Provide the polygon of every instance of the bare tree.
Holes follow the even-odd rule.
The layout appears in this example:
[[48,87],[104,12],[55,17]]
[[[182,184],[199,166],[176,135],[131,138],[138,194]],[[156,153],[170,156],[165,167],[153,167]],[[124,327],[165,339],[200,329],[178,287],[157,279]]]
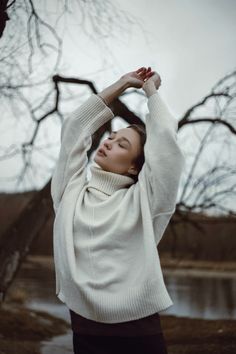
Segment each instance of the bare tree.
[[8,12],[7,14],[7,9],[8,9],[12,6],[15,1],[15,0],[10,2],[10,4],[8,0],[1,0],[0,5],[0,38],[2,37],[4,30],[6,26],[6,24],[9,19]]
[[[108,0],[101,2],[97,0],[89,1],[55,1],[58,7],[53,24],[47,15],[47,2],[28,0],[9,1],[3,0],[1,4],[1,13],[6,14],[7,9],[10,18],[8,32],[5,31],[1,42],[0,67],[0,99],[2,103],[1,107],[8,106],[17,122],[22,116],[32,122],[30,129],[27,133],[25,142],[18,144],[14,143],[8,146],[0,145],[0,161],[4,162],[18,155],[22,158],[21,170],[11,179],[16,181],[16,189],[22,187],[27,175],[34,174],[40,166],[34,166],[33,155],[36,151],[55,163],[55,158],[47,151],[54,145],[50,140],[39,146],[37,140],[43,125],[47,120],[59,118],[62,124],[64,113],[61,108],[63,101],[67,100],[68,95],[76,95],[71,85],[80,85],[87,86],[92,92],[96,92],[95,83],[83,78],[67,78],[56,74],[60,68],[60,62],[62,54],[62,42],[57,25],[66,16],[72,17],[75,12],[81,24],[81,28],[91,40],[95,40],[99,36],[103,38],[107,33],[117,39],[128,27],[135,23],[135,19],[119,10]],[[184,184],[178,206],[182,210],[200,212],[216,211],[228,215],[235,213],[231,206],[227,206],[227,201],[235,197],[235,187],[234,183],[235,169],[234,163],[226,159],[233,144],[235,133],[235,72],[232,72],[216,84],[210,93],[194,106],[190,107],[179,121],[179,129],[185,131],[194,126],[199,138],[198,150],[193,152],[193,157],[188,159],[188,170],[185,175]],[[199,170],[203,160],[210,152],[209,146],[213,141],[215,145],[227,147],[229,151],[215,156],[211,153],[212,163]],[[118,115],[130,122],[131,117],[142,123],[142,119],[131,112],[121,101],[116,101],[116,110]],[[109,123],[100,133],[96,134],[92,150],[97,146],[102,135],[109,127]],[[50,58],[50,65],[43,66],[42,70],[38,71],[37,65],[46,58]]]
[[[89,41],[99,41],[103,46],[106,57],[110,55],[104,39],[108,36],[117,41],[125,35],[132,26],[141,26],[135,18],[119,9],[114,4],[108,0],[101,2],[97,0],[89,1],[76,0],[66,1],[56,0],[52,2],[28,0],[17,0],[10,3],[5,1],[4,15],[7,7],[10,20],[0,43],[0,102],[2,109],[2,126],[6,124],[9,114],[11,119],[15,119],[16,124],[22,121],[22,132],[25,128],[26,141],[20,144],[14,143],[0,146],[0,161],[4,162],[15,157],[18,165],[21,170],[14,176],[0,179],[15,181],[15,190],[26,190],[26,184],[31,177],[31,189],[37,188],[31,175],[42,168],[34,163],[33,153],[40,154],[51,163],[55,158],[47,151],[55,146],[52,141],[38,144],[43,125],[51,110],[51,119],[56,120],[58,116],[62,123],[63,117],[61,109],[63,98],[66,102],[69,96],[75,95],[68,84],[54,110],[49,108],[53,106],[55,90],[55,82],[50,79],[61,70],[63,37],[62,22],[66,21],[70,22],[74,18],[81,32],[85,33]],[[9,134],[4,126],[4,133]],[[51,171],[47,171],[49,176]]]
[[[0,96],[2,112],[4,116],[4,106],[10,107],[11,113],[17,123],[20,120],[28,121],[29,128],[24,142],[0,146],[0,159],[2,163],[13,157],[22,156],[22,168],[16,176],[11,179],[16,179],[16,188],[21,185],[26,177],[28,171],[34,172],[32,155],[34,151],[44,149],[44,156],[54,159],[46,153],[52,143],[45,142],[44,146],[38,147],[37,139],[43,124],[45,120],[59,118],[62,123],[63,115],[61,108],[63,97],[60,84],[72,85],[77,84],[88,86],[92,92],[97,92],[94,84],[88,80],[84,80],[80,78],[66,78],[55,74],[60,68],[60,63],[62,55],[62,38],[57,27],[59,21],[67,15],[72,16],[74,12],[72,8],[77,6],[77,13],[80,17],[80,25],[81,31],[85,32],[91,41],[108,35],[117,39],[120,31],[127,32],[127,27],[135,23],[133,18],[115,7],[112,2],[106,0],[101,3],[97,0],[89,1],[54,1],[53,5],[58,4],[61,10],[55,17],[53,25],[48,16],[45,7],[48,3],[43,1],[23,0],[17,0],[10,3],[4,0],[4,5],[1,9],[1,21],[2,35],[8,18],[10,18],[9,25],[6,29],[0,43]],[[14,278],[24,258],[29,251],[30,245],[34,239],[43,227],[51,211],[50,180],[41,191],[34,197],[25,210],[1,237],[0,252],[0,300],[3,300],[7,290]],[[133,113],[118,99],[114,104],[114,110],[119,116],[126,115],[130,121],[139,121],[138,117]],[[97,144],[101,135],[110,126],[108,125],[93,135],[95,143],[92,148]],[[31,122],[34,127],[29,127]]]
[[[187,110],[183,117],[179,122],[179,129],[183,128],[188,129],[192,126],[196,126],[200,129],[197,130],[199,142],[194,146],[193,155],[189,164],[189,168],[184,183],[178,206],[183,210],[195,212],[207,212],[211,211],[223,215],[236,215],[235,202],[236,198],[236,175],[235,154],[236,132],[236,106],[236,72],[234,71],[220,80],[212,89],[210,93],[199,102]],[[206,161],[203,168],[202,160]]]
[[[24,114],[24,121],[28,120],[32,125],[23,143],[17,143],[7,146],[0,146],[0,161],[4,162],[13,157],[22,156],[22,167],[15,177],[16,187],[21,186],[29,171],[35,173],[33,157],[33,151],[40,151],[43,157],[55,161],[55,157],[48,153],[48,149],[53,143],[49,140],[39,147],[37,141],[41,129],[46,121],[58,119],[62,124],[64,117],[64,112],[61,107],[69,95],[75,95],[74,86],[79,87],[79,97],[83,95],[86,90],[96,93],[97,89],[93,81],[78,77],[66,77],[58,75],[62,53],[62,38],[58,33],[56,25],[65,14],[71,15],[72,9],[72,1],[57,2],[62,4],[62,10],[54,26],[45,16],[42,8],[33,0],[20,0],[12,2],[9,11],[11,29],[3,33],[0,44],[0,100],[10,107],[17,122]],[[185,155],[188,159],[180,198],[177,204],[176,213],[184,221],[189,211],[201,212],[216,211],[229,215],[235,215],[235,211],[232,207],[232,200],[235,196],[235,166],[233,160],[227,160],[235,140],[235,81],[236,73],[232,72],[215,85],[210,93],[199,102],[187,110],[179,122],[180,135],[188,130],[191,142],[191,127],[198,127],[195,131],[199,139],[198,145],[191,156]],[[0,277],[1,287],[0,292],[3,297],[38,231],[42,228],[50,209],[50,180],[40,192],[44,205],[44,213],[37,224],[36,218],[26,232],[21,215],[17,221],[7,232],[3,239],[5,243],[0,254]],[[108,33],[113,36],[117,36],[117,29],[121,32],[127,26],[133,23],[133,19],[115,8],[108,0],[101,2],[97,0],[89,1],[74,1],[74,6],[79,6],[81,17],[81,29],[87,33],[88,38],[95,39],[95,34],[102,37]],[[129,123],[144,123],[140,115],[136,114],[125,105],[121,97],[114,102],[112,108],[116,116],[121,117]],[[95,133],[93,137],[93,142],[89,155],[96,149],[103,134],[111,130],[110,121]],[[37,214],[39,201],[37,196],[24,216],[23,220]],[[212,141],[215,147],[225,148],[224,153],[220,154],[209,153],[209,146]],[[50,58],[50,63],[45,63],[43,70],[38,71],[38,65],[46,59]],[[211,155],[211,163],[203,165],[204,157]],[[24,241],[19,243],[17,237],[21,231],[25,236]],[[128,94],[140,94],[136,91]]]

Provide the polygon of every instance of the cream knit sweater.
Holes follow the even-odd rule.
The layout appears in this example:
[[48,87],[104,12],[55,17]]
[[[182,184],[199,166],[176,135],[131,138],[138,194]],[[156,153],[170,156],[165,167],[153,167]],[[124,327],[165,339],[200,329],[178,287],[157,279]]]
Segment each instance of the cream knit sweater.
[[63,123],[61,137],[61,147],[58,161],[51,182],[51,192],[55,213],[54,230],[54,256],[56,279],[56,293],[59,299],[71,309],[84,317],[98,322],[115,323],[138,319],[155,313],[165,309],[173,304],[165,285],[158,255],[157,246],[175,210],[179,183],[185,160],[177,142],[177,123],[162,100],[158,92],[148,98],[149,113],[146,118],[147,141],[144,148],[145,161],[136,184],[130,177],[102,170],[95,162],[90,166],[91,178],[87,181],[87,153],[92,143],[91,135],[106,122],[115,116],[99,96],[93,94]]

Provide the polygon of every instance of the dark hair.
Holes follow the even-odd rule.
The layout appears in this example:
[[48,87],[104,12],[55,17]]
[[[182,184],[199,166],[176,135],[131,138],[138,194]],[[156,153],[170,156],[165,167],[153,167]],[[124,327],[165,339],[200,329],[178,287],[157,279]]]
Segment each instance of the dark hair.
[[138,124],[132,124],[125,128],[131,128],[133,129],[139,134],[140,138],[141,152],[135,160],[134,162],[138,170],[138,174],[136,175],[130,175],[135,181],[136,183],[138,180],[138,175],[141,170],[144,163],[145,162],[144,147],[146,140],[146,129],[144,125]]

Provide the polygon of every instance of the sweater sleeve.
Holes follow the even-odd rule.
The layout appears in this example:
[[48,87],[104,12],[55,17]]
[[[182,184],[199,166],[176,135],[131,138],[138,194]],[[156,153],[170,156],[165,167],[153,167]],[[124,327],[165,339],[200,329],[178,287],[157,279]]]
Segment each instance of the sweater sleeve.
[[56,211],[61,200],[65,189],[69,181],[76,176],[76,183],[80,183],[82,187],[86,181],[86,166],[88,162],[87,152],[90,148],[92,144],[92,139],[91,135],[95,133],[101,126],[114,117],[114,113],[110,109],[97,94],[93,94],[63,122],[61,130],[61,145],[58,160],[51,179],[51,195],[52,197],[54,210]]
[[176,202],[179,184],[182,171],[185,165],[185,159],[177,141],[177,121],[172,115],[160,96],[158,92],[148,98],[148,104],[149,112],[146,118],[146,132],[147,136],[144,148],[145,161],[138,177],[138,183],[142,193],[146,193],[148,198],[154,226],[156,233],[156,244],[159,242],[165,230],[176,207]]

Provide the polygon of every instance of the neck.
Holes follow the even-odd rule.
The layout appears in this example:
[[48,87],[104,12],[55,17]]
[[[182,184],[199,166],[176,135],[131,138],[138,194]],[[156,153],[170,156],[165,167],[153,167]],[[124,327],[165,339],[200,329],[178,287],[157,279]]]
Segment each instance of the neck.
[[134,182],[133,178],[132,178],[128,176],[108,171],[103,170],[99,165],[95,164],[94,164],[90,166],[91,176],[89,183],[88,184],[88,188],[94,188],[108,195],[110,195],[119,190],[125,188],[129,188]]

